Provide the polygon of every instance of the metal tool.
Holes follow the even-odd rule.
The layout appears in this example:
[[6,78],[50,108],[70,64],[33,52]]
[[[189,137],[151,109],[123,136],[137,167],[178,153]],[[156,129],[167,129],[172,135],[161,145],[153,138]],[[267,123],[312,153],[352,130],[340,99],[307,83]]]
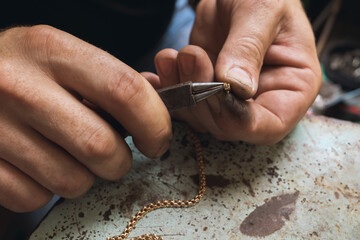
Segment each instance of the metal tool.
[[165,104],[169,111],[169,112],[181,109],[190,107],[195,105],[199,102],[222,91],[229,91],[230,87],[228,83],[218,82],[198,83],[186,82],[157,90],[158,94]]
[[360,87],[356,89],[345,93],[339,94],[341,93],[336,94],[336,96],[329,99],[325,99],[320,95],[318,95],[313,104],[311,107],[312,112],[313,112],[317,114],[321,114],[323,113],[330,108],[333,107],[338,104],[343,102],[347,103],[346,102],[360,96]]

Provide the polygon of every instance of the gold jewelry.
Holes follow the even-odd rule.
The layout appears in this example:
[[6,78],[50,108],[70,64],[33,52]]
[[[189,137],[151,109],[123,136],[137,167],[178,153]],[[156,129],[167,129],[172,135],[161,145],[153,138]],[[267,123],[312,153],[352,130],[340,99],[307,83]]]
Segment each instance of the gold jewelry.
[[[168,200],[158,201],[155,203],[151,203],[145,206],[132,217],[125,228],[121,234],[117,236],[109,237],[105,240],[125,240],[134,228],[138,221],[142,218],[148,213],[154,210],[161,208],[183,208],[193,206],[197,204],[201,200],[204,195],[206,188],[206,179],[204,166],[204,162],[202,153],[202,149],[200,140],[196,134],[188,127],[187,131],[192,138],[194,142],[196,153],[196,157],[198,165],[199,177],[199,188],[198,193],[195,197],[190,200],[183,201],[181,200]],[[154,234],[146,234],[130,239],[131,240],[164,240],[163,238]],[[229,94],[232,86],[228,83],[224,83],[224,90]]]
[[[155,203],[151,203],[145,206],[133,216],[121,234],[117,236],[109,237],[105,240],[125,240],[134,228],[138,221],[148,213],[154,210],[161,208],[181,208],[193,206],[197,204],[201,200],[204,195],[205,191],[206,179],[205,175],[204,164],[201,145],[200,141],[196,134],[188,127],[188,133],[193,139],[196,151],[196,157],[198,165],[199,177],[199,188],[198,193],[195,197],[190,200],[183,201],[181,200],[168,200],[158,201]],[[131,240],[164,240],[163,238],[154,234],[146,234],[130,239]],[[228,83],[224,83],[230,86]]]
[[229,83],[224,83],[224,89],[228,95],[230,93],[231,87]]

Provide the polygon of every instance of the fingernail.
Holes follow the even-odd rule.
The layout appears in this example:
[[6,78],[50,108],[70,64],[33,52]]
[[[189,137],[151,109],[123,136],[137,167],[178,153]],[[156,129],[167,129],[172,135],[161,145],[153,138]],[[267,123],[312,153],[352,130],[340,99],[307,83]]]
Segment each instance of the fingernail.
[[192,55],[184,53],[181,53],[179,57],[180,66],[181,70],[182,71],[184,75],[191,75],[193,73],[194,69],[195,61],[195,57]]
[[163,76],[167,77],[172,73],[174,66],[174,61],[171,59],[164,58],[160,58],[159,60],[158,58],[158,65],[160,72]]
[[226,73],[225,78],[227,78],[230,80],[236,81],[236,82],[241,84],[245,91],[253,92],[254,88],[254,83],[248,73],[240,68],[236,67],[235,67],[231,69]]
[[162,156],[168,149],[170,145],[170,141],[168,142],[162,146],[155,156],[155,158],[158,158]]

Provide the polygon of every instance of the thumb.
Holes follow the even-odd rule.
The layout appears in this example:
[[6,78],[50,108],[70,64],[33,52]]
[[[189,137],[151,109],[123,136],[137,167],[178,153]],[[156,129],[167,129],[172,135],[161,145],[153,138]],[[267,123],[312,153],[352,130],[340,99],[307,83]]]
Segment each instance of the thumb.
[[[263,64],[264,57],[269,47],[277,34],[275,30],[279,22],[271,11],[259,7],[255,10],[248,9],[242,5],[240,10],[233,8],[229,22],[229,32],[224,44],[218,56],[215,68],[215,73],[218,80],[230,83],[233,91],[237,96],[243,99],[247,99],[253,97],[257,90],[260,72]],[[249,8],[255,7],[251,5]]]

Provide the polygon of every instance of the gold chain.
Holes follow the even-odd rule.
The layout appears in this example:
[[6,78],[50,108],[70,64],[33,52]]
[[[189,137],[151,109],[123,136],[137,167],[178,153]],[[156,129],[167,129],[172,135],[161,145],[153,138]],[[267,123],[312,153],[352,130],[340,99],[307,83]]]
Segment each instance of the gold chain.
[[[198,194],[193,198],[189,200],[184,201],[180,200],[168,200],[158,201],[154,203],[151,203],[145,206],[132,217],[125,228],[121,235],[116,236],[112,237],[109,237],[105,240],[125,240],[134,228],[138,221],[144,217],[148,213],[154,210],[161,208],[183,208],[193,206],[197,204],[202,198],[204,196],[206,183],[204,164],[201,145],[200,140],[196,134],[188,126],[187,132],[192,138],[194,142],[196,153],[196,157],[198,165],[199,179],[199,187]],[[130,239],[131,240],[164,240],[163,238],[154,234],[146,234]],[[224,83],[224,89],[228,95],[232,88],[229,83]]]
[[[128,223],[121,235],[105,238],[108,240],[125,240],[134,228],[138,221],[142,218],[148,213],[154,210],[161,208],[183,208],[193,206],[197,204],[202,198],[205,192],[206,179],[205,175],[204,164],[201,145],[200,141],[196,134],[188,127],[188,133],[193,139],[196,151],[196,157],[198,165],[199,177],[199,188],[198,193],[195,197],[190,200],[183,201],[181,200],[168,200],[158,201],[154,203],[151,203],[145,206],[132,217]],[[130,239],[131,240],[164,240],[163,238],[154,234],[146,234]]]

